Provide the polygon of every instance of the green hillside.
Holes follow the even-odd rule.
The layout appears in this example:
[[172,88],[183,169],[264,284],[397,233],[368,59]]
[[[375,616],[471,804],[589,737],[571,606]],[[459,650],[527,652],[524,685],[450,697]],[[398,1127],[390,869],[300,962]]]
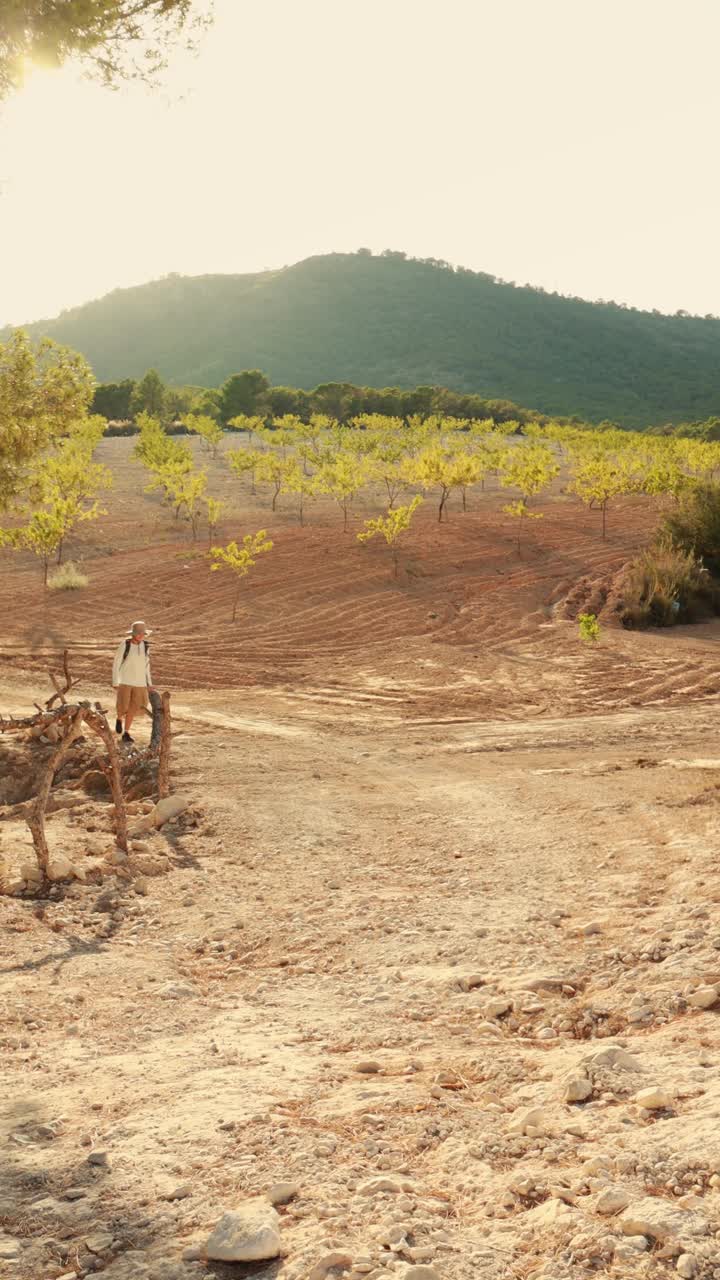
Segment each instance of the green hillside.
[[329,380],[372,386],[441,385],[523,403],[551,414],[613,419],[629,426],[704,418],[720,412],[720,319],[669,316],[515,287],[485,275],[392,254],[375,257],[364,252],[316,257],[279,271],[239,276],[170,277],[135,288],[121,290],[29,328],[35,335],[46,334],[85,353],[101,381],[139,375],[151,365],[173,383],[215,386],[240,368],[261,368],[273,383],[308,388]]

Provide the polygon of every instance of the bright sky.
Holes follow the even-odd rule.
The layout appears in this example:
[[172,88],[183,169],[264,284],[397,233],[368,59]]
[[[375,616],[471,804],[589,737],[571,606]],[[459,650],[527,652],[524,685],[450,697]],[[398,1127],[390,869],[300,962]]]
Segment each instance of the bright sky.
[[720,256],[717,251],[720,4],[713,0],[400,0],[216,0],[216,22],[195,61],[176,57],[164,92],[152,96],[138,86],[115,94],[79,80],[76,69],[40,73],[0,111],[0,324],[45,317],[105,292],[170,273],[241,272],[276,267],[331,250],[399,248],[589,298],[611,298],[644,307],[720,313]]

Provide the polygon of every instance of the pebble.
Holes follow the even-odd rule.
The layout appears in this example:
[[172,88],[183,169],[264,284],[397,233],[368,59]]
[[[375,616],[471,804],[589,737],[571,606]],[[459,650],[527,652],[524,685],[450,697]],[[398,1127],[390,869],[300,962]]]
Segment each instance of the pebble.
[[441,1280],[440,1274],[434,1267],[426,1265],[410,1265],[401,1274],[401,1280]]
[[364,1060],[356,1064],[355,1071],[361,1074],[376,1074],[381,1071],[381,1067],[379,1063],[373,1060]]
[[697,1260],[694,1254],[684,1253],[678,1257],[676,1264],[676,1269],[679,1275],[685,1280],[691,1280],[696,1276],[698,1268]]
[[110,1166],[110,1158],[108,1153],[103,1150],[95,1150],[90,1153],[88,1157],[88,1163],[93,1166],[108,1167]]
[[322,1257],[310,1270],[308,1280],[324,1280],[332,1270],[336,1273],[352,1268],[353,1263],[352,1257],[346,1253],[334,1251]]

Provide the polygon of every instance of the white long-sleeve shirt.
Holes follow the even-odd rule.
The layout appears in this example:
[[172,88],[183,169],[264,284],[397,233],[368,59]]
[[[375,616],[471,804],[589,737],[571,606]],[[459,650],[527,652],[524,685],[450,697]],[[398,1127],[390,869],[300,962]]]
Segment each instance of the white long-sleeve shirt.
[[113,687],[124,685],[143,688],[152,686],[149,658],[145,642],[135,643],[130,643],[127,658],[124,659],[126,642],[124,639],[119,645],[114,658],[112,678]]

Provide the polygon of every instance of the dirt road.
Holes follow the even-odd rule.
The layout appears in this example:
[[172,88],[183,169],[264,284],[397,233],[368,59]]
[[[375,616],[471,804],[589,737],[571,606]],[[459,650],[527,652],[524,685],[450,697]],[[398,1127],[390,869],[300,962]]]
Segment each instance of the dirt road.
[[[30,903],[3,899],[3,1046],[10,1103],[3,1113],[2,1226],[18,1248],[7,1274],[48,1278],[93,1267],[114,1278],[248,1274],[191,1258],[223,1211],[283,1180],[297,1184],[298,1194],[281,1213],[285,1258],[256,1273],[301,1278],[333,1250],[353,1259],[345,1275],[402,1275],[406,1263],[431,1263],[440,1277],[574,1277],[602,1270],[669,1273],[676,1264],[649,1235],[643,1251],[595,1208],[605,1177],[635,1204],[652,1192],[664,1212],[682,1217],[699,1266],[719,1267],[712,1235],[693,1235],[697,1222],[716,1228],[720,1135],[712,1118],[720,1098],[716,1013],[688,1010],[682,993],[720,978],[720,894],[714,887],[717,809],[714,706],[624,712],[585,718],[416,724],[401,713],[381,724],[326,707],[313,717],[292,697],[262,693],[186,699],[178,709],[174,787],[199,803],[198,824],[153,837],[145,854],[168,860],[145,894],[79,885],[37,918]],[[608,1044],[627,1046],[638,1070],[587,1063]],[[644,1112],[631,1097],[649,1084],[669,1089],[668,1108]],[[592,1092],[582,1102],[564,1102],[567,1073],[589,1079]],[[81,812],[64,836],[71,851],[89,838]],[[516,1126],[536,1106],[542,1110],[526,1136]],[[683,1211],[667,1182],[698,1200]]]

